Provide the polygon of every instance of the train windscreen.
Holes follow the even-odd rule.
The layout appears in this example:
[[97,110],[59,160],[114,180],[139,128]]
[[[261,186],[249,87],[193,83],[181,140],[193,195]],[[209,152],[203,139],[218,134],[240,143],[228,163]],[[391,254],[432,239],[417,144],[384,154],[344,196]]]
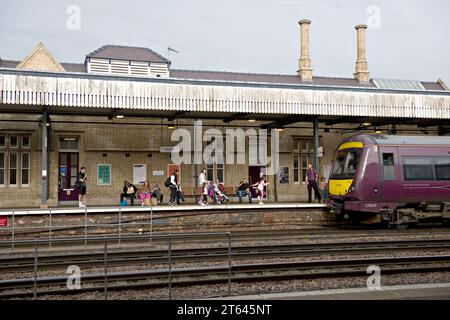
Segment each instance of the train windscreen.
[[347,150],[339,151],[335,160],[330,179],[352,179],[357,169],[359,162],[360,154],[360,150],[353,150],[349,151]]

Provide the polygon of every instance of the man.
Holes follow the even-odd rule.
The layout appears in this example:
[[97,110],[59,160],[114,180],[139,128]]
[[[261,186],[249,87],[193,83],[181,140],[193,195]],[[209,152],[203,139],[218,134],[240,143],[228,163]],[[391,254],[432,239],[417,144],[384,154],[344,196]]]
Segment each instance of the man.
[[169,205],[174,205],[176,204],[178,185],[178,169],[176,169],[170,177],[169,190],[170,188],[170,196]]
[[250,191],[247,191],[247,190],[250,186],[248,182],[247,183],[247,178],[244,177],[243,179],[238,186],[237,195],[239,198],[239,203],[242,203],[242,197],[244,196],[248,196],[249,202],[250,203],[252,203],[252,196]]
[[[78,194],[79,202],[79,207],[86,207],[85,203],[86,201],[86,183],[87,179],[85,173],[86,169],[85,167],[81,167],[80,171],[77,175],[77,179],[75,184],[75,188],[78,189],[79,195]],[[83,202],[84,199],[84,204]]]
[[312,189],[314,189],[315,193],[315,197],[317,198],[319,203],[321,202],[321,197],[317,184],[318,178],[319,178],[315,170],[312,165],[313,164],[308,164],[308,168],[306,172],[305,183],[307,184],[308,194],[308,203],[312,203]]

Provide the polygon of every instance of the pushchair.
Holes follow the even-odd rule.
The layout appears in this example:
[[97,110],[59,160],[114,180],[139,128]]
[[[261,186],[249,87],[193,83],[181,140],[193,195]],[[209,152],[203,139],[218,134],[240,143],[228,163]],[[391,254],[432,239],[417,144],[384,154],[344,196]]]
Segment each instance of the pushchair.
[[223,204],[229,202],[229,198],[225,193],[225,189],[222,183],[215,183],[213,189],[213,197],[216,204]]

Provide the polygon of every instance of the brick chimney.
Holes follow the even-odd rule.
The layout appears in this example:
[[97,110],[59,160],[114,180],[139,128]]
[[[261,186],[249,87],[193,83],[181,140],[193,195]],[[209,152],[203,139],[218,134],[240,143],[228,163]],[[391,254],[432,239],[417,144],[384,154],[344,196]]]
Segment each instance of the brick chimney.
[[301,77],[302,81],[312,81],[312,73],[313,69],[311,67],[311,60],[309,54],[309,28],[312,21],[304,19],[298,22],[300,26],[301,32],[301,47],[300,49],[301,53],[299,61],[299,69],[297,72],[298,76]]
[[368,83],[370,79],[370,74],[368,70],[368,66],[366,56],[366,33],[367,25],[356,25],[355,28],[357,32],[357,57],[355,71],[354,75],[355,79],[359,80],[360,83]]

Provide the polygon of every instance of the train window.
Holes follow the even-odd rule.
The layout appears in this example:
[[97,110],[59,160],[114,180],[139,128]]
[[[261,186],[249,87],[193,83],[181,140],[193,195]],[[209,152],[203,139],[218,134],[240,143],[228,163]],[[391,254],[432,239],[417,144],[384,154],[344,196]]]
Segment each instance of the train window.
[[349,151],[347,152],[342,152],[338,153],[337,157],[334,164],[331,179],[352,179],[357,169],[359,162],[360,151]]
[[391,153],[383,153],[383,164],[384,180],[395,180],[394,161],[394,155]]
[[435,158],[435,168],[436,180],[450,180],[450,157],[439,157]]
[[433,162],[433,158],[429,157],[405,157],[402,158],[404,178],[406,180],[435,180]]

